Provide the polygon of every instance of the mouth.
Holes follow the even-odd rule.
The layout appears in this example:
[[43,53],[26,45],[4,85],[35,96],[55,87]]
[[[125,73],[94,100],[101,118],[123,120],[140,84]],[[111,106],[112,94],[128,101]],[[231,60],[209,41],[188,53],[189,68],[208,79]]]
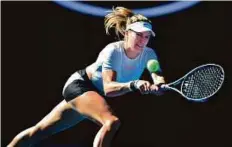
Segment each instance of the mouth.
[[136,44],[137,47],[141,48],[145,47],[137,44]]

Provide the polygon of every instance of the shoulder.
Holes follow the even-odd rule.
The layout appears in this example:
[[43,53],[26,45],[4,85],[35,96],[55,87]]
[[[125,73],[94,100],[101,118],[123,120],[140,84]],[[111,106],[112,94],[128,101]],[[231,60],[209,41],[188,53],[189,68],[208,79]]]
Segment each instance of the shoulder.
[[156,55],[155,49],[149,47],[145,47],[144,52],[146,54],[155,54]]
[[121,47],[123,43],[123,41],[118,41],[110,43],[105,46],[105,49],[117,49],[121,48]]
[[156,53],[154,49],[149,47],[145,47],[143,55],[145,61],[147,61],[151,59],[156,59],[157,61],[158,58]]
[[120,49],[122,45],[123,41],[116,41],[118,42],[114,42],[107,44],[103,50],[104,53],[111,53],[116,52],[120,52]]
[[104,49],[101,51],[100,56],[104,58],[109,58],[113,57],[117,58],[120,57],[121,47],[122,41],[116,41],[118,42],[113,42],[106,45]]

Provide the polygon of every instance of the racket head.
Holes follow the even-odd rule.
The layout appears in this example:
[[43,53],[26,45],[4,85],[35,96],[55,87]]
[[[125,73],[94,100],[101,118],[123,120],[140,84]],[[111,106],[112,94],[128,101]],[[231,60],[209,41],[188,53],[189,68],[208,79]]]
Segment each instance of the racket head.
[[193,101],[199,102],[203,102],[205,101],[216,93],[221,87],[224,81],[225,75],[223,68],[219,65],[215,64],[206,64],[197,67],[184,76],[183,80],[181,84],[181,94],[187,99]]

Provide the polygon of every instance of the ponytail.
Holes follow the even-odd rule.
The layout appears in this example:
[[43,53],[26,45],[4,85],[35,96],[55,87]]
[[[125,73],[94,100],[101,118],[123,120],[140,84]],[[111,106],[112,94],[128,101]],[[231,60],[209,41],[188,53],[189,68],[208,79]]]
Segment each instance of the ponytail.
[[132,10],[122,7],[115,7],[117,8],[113,8],[111,12],[105,16],[105,18],[104,22],[106,34],[109,35],[110,29],[114,28],[113,29],[115,30],[115,34],[116,34],[119,39],[121,37],[118,35],[122,35],[124,37],[126,29],[126,26],[133,23],[140,21],[143,21],[151,23],[151,21],[146,17],[140,14],[134,14]]
[[112,27],[113,28],[115,29],[115,33],[119,38],[119,34],[123,36],[124,36],[126,28],[127,22],[130,17],[134,15],[134,13],[129,9],[122,7],[117,7],[110,12],[112,13],[107,14],[105,17],[104,25],[105,25],[106,34],[110,35],[109,31]]

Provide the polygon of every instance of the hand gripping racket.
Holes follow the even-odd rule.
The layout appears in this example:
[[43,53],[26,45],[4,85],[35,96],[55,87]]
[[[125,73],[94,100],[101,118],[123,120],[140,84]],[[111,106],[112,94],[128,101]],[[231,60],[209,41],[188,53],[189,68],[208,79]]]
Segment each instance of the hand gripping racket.
[[215,64],[205,64],[195,68],[186,74],[186,75],[179,79],[171,83],[167,84],[162,84],[161,87],[164,90],[172,90],[177,92],[187,99],[193,101],[199,102],[203,102],[215,94],[221,87],[224,81],[224,77],[225,77],[223,68],[219,65]]

